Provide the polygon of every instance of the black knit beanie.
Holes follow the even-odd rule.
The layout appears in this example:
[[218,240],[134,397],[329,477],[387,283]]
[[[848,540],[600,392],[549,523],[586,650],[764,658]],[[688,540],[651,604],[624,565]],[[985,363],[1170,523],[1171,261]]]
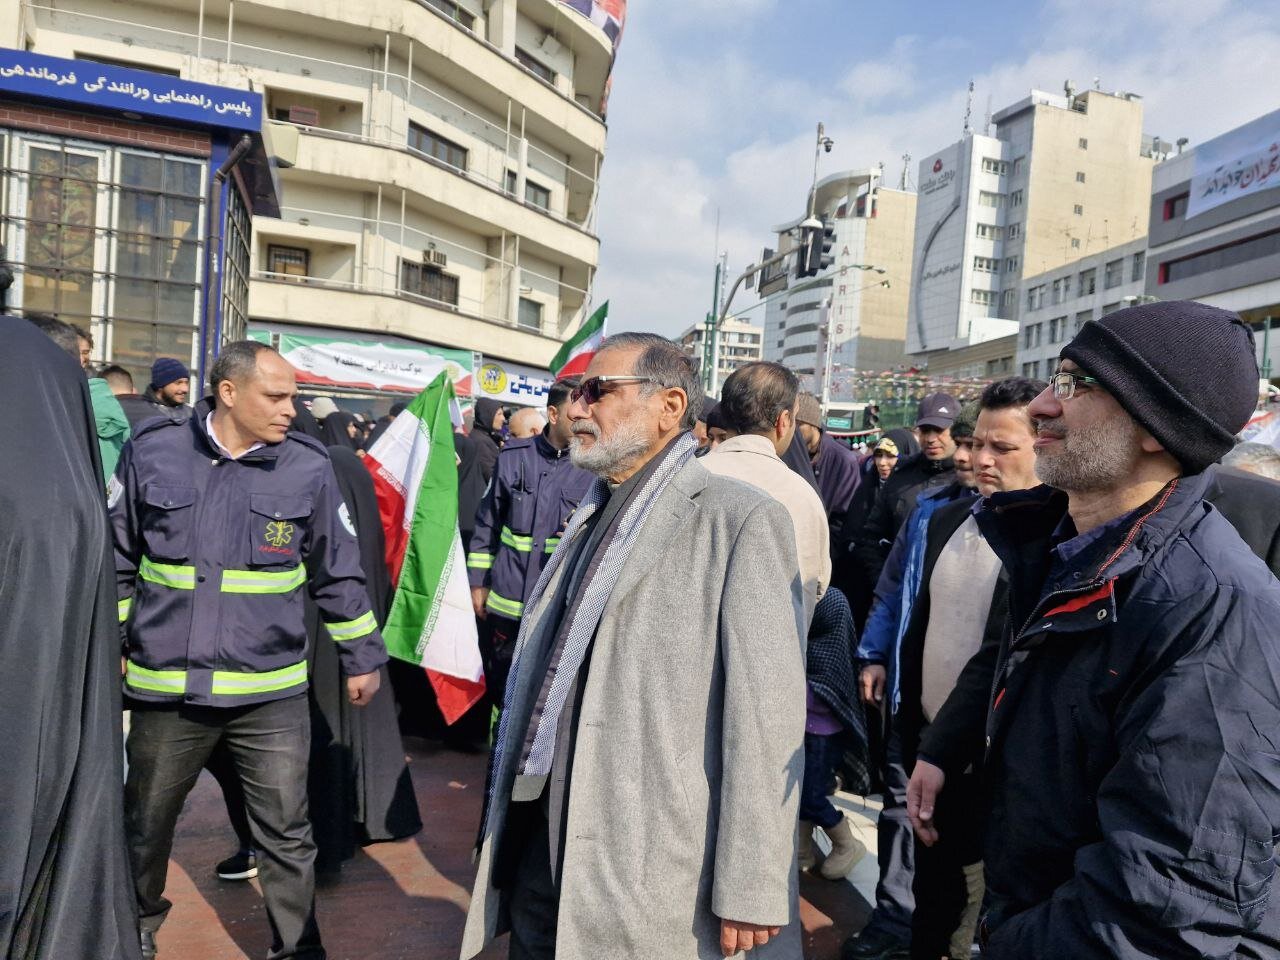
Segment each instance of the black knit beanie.
[[1102,384],[1125,410],[1171,453],[1189,474],[1201,472],[1233,447],[1235,434],[1245,425],[1256,406],[1259,377],[1252,330],[1234,313],[1192,301],[1168,301],[1133,306],[1087,323],[1060,353]]

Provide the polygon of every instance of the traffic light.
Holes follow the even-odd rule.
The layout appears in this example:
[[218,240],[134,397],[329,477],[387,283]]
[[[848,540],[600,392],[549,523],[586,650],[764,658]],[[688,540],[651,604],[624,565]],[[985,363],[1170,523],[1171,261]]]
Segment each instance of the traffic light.
[[823,219],[820,226],[805,227],[801,241],[797,267],[797,277],[814,277],[822,270],[832,265],[834,261],[835,224],[833,220]]

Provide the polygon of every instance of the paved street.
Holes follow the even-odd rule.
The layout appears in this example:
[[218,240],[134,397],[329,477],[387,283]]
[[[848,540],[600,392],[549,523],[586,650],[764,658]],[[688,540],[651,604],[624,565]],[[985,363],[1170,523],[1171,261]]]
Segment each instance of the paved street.
[[[484,783],[485,757],[456,753],[425,742],[410,740],[406,744],[425,828],[411,840],[367,847],[345,866],[340,881],[319,890],[318,916],[332,960],[399,960],[451,960],[456,957],[473,874],[470,855]],[[206,773],[192,793],[178,827],[169,876],[168,895],[176,904],[159,936],[160,960],[199,957],[203,960],[246,960],[263,956],[269,937],[257,883],[221,883],[212,873],[213,864],[229,853],[234,842],[216,785]],[[876,871],[871,854],[853,872],[850,883],[833,883],[805,876],[801,884],[806,960],[834,960],[845,937],[865,922]],[[840,801],[855,817],[864,842],[874,851],[874,808],[857,797]],[[506,957],[505,939],[482,956],[495,960]]]

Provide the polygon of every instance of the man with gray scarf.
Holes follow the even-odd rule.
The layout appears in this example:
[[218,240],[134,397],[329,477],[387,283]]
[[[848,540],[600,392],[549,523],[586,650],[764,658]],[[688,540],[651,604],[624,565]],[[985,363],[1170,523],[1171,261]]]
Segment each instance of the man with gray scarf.
[[461,953],[466,960],[507,929],[511,931],[510,957],[569,960],[608,957],[704,958],[753,950],[753,956],[801,958],[794,834],[803,764],[805,666],[803,594],[789,516],[780,504],[753,486],[710,474],[694,456],[692,397],[699,396],[695,370],[677,346],[653,334],[621,334],[605,341],[573,395],[568,414],[573,424],[572,458],[599,478],[582,501],[526,605],[493,758],[475,887]]

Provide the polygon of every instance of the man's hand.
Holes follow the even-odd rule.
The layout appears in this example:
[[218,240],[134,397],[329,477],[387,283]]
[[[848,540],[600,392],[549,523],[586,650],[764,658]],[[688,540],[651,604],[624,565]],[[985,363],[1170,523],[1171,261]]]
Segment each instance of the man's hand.
[[480,586],[471,588],[471,594],[475,615],[481,619],[486,619],[486,605],[490,590],[486,587]]
[[936,800],[945,782],[945,774],[942,769],[924,759],[918,758],[907,788],[907,811],[916,835],[925,846],[932,846],[940,837],[933,819]]
[[776,936],[781,928],[777,926],[763,926],[750,923],[722,920],[721,925],[721,947],[724,957],[730,957],[740,952],[750,951],[753,947],[765,945],[771,937]]
[[125,677],[127,673],[127,657],[122,655],[121,660],[121,676]]
[[868,704],[879,706],[883,700],[887,676],[886,668],[879,664],[869,664],[862,668],[860,675],[860,684],[862,700]]
[[350,703],[356,706],[366,706],[380,688],[380,675],[375,671],[364,675],[347,677],[347,690]]

